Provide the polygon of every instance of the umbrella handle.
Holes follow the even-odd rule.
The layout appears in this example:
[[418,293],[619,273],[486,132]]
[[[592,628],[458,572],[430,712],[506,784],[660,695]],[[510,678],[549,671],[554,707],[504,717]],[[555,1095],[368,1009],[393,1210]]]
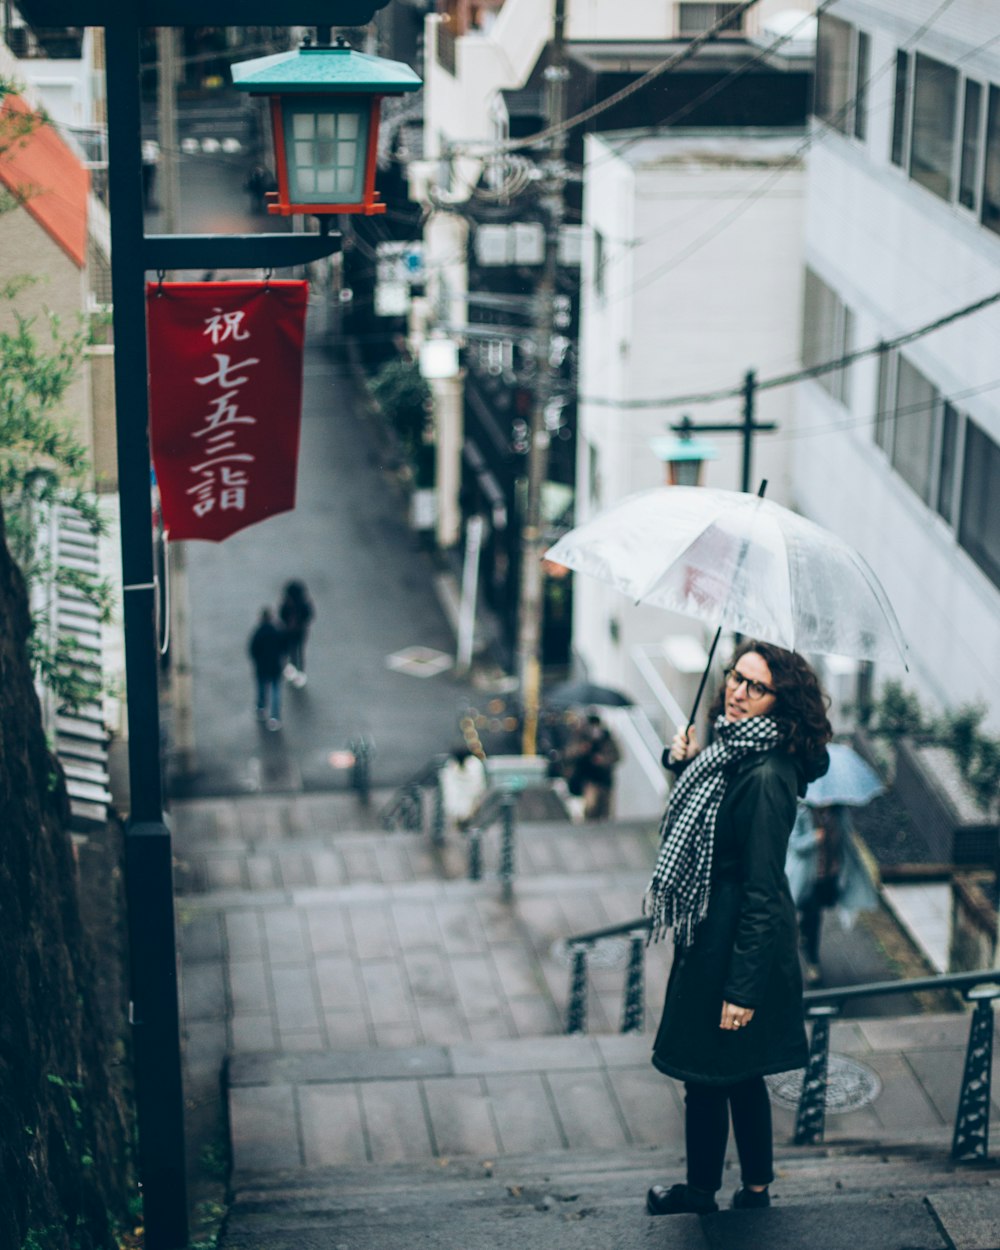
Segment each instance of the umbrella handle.
[[[721,636],[722,628],[720,623],[713,639],[704,671],[697,692],[685,732],[685,737],[693,726],[711,667],[715,652]],[[769,479],[762,479],[757,493],[759,498],[764,498]]]

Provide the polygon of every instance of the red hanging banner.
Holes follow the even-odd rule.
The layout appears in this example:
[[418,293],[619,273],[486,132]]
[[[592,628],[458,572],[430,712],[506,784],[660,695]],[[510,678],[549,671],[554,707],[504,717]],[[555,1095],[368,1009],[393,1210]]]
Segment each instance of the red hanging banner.
[[153,283],[147,284],[147,326],[149,359],[151,447],[165,526],[170,539],[220,541],[253,524],[294,508],[301,407],[303,345],[308,283],[301,281]]

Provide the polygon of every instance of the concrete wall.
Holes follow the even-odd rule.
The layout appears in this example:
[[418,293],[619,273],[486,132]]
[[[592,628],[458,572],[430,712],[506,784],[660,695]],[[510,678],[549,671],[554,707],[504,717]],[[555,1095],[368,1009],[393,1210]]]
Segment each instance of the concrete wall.
[[[855,368],[849,409],[835,402],[815,383],[801,383],[796,397],[801,437],[795,442],[795,502],[805,514],[837,531],[859,548],[881,579],[896,610],[911,651],[911,674],[885,664],[880,676],[900,676],[931,705],[952,706],[981,699],[992,701],[987,723],[995,730],[1000,724],[1000,592],[961,549],[952,528],[922,502],[890,466],[873,439],[873,415],[877,408],[877,364],[870,358]],[[937,5],[894,2],[877,6],[844,4],[843,17],[883,24],[873,30],[870,132],[865,145],[824,129],[810,150],[806,235],[806,260],[856,314],[855,343],[861,347],[909,330],[1000,288],[1000,238],[979,225],[971,214],[942,200],[911,181],[888,160],[893,74],[877,71],[892,62],[903,25],[930,17]],[[904,353],[944,395],[963,395],[955,404],[1000,442],[1000,394],[997,390],[996,344],[1000,338],[1000,309],[993,307],[907,345]],[[956,2],[917,45],[932,54],[962,60],[961,69],[1000,83],[998,46],[969,58],[968,34],[1000,30],[995,7],[982,4]]]
[[[580,397],[577,522],[628,494],[662,484],[664,470],[649,444],[687,411],[694,421],[737,421],[741,408],[739,397],[712,404],[632,410],[613,406],[615,401],[652,399],[740,386],[746,369],[755,366],[764,377],[791,367],[797,353],[800,322],[804,172],[796,163],[784,168],[800,141],[797,137],[700,134],[626,143],[621,135],[588,138],[584,217],[587,234],[581,276]],[[575,578],[574,643],[594,680],[636,690],[631,650],[636,645],[659,644],[669,633],[705,637],[702,626],[656,609],[639,607],[590,578]],[[761,394],[757,416],[779,423],[779,434],[755,436],[754,479],[768,477],[770,497],[786,503],[790,492],[791,397],[786,390]],[[720,458],[706,467],[705,485],[739,489],[741,441],[737,435],[710,435]],[[594,232],[603,238],[603,297],[597,292]],[[600,494],[591,491],[595,462]]]

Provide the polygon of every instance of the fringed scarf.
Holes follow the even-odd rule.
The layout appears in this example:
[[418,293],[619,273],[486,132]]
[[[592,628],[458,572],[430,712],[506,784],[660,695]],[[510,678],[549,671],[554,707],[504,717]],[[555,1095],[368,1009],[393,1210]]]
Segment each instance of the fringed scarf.
[[721,715],[715,722],[716,740],[689,763],[675,785],[661,823],[659,855],[643,901],[643,912],[652,919],[650,941],[657,941],[671,928],[677,945],[690,946],[696,926],[707,914],[716,819],[729,781],[729,765],[751,754],[773,750],[782,735],[776,720],[764,715],[729,722]]

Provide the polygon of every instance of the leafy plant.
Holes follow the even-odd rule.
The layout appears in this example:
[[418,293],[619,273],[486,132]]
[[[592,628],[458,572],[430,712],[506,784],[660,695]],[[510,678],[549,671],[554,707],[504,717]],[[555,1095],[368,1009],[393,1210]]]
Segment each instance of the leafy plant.
[[905,735],[918,736],[925,732],[926,726],[919,698],[911,692],[906,691],[899,681],[887,681],[882,689],[881,696],[875,707],[875,731],[894,739]]
[[416,361],[392,360],[383,365],[369,384],[370,392],[399,438],[401,444],[409,460],[414,463],[420,455],[421,449],[427,442],[431,396],[427,383],[420,373]]

